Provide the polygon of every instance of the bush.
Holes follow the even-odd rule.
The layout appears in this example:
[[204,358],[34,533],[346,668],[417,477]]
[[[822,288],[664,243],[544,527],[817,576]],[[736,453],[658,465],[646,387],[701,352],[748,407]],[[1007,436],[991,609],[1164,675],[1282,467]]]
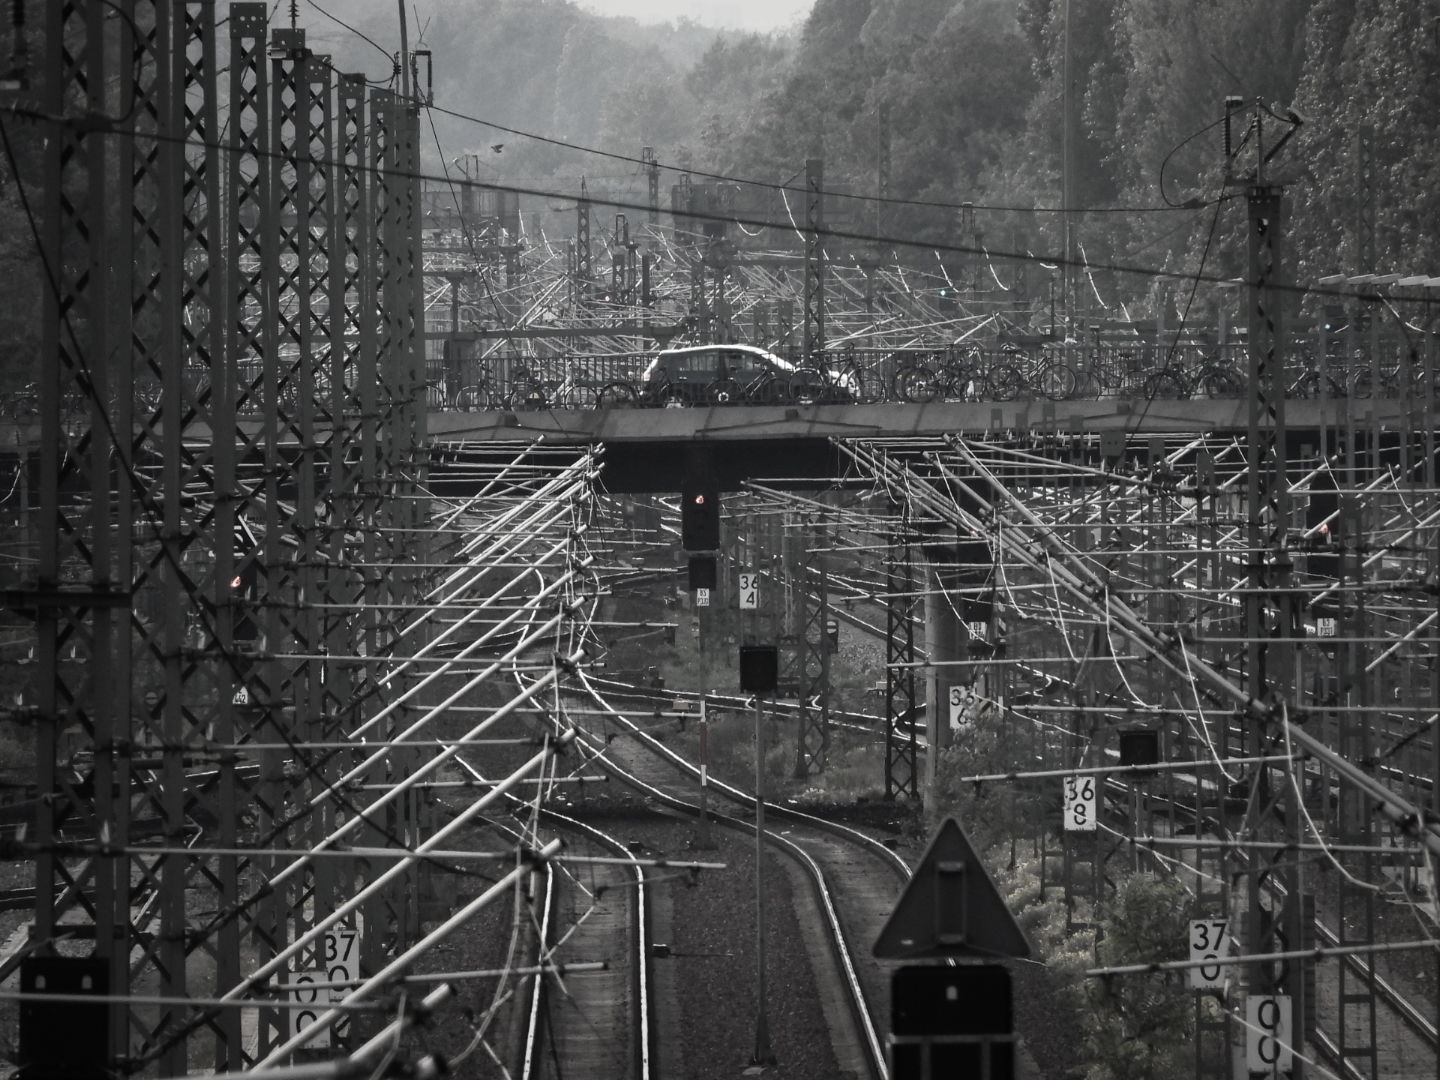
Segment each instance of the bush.
[[[1084,1049],[1089,1063],[1086,1080],[1155,1080],[1186,1075],[1193,1067],[1193,996],[1179,972],[1115,976],[1088,985],[1090,1004],[1084,1027]],[[1101,966],[1117,966],[1185,959],[1191,901],[1182,884],[1176,879],[1137,873],[1121,882],[1106,909],[1097,956]]]

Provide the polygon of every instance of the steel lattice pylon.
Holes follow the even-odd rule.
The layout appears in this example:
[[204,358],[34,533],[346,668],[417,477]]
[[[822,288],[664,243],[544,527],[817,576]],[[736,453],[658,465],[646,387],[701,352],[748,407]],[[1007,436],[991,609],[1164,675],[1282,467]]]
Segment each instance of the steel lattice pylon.
[[[415,600],[423,571],[384,575],[387,598],[352,617],[337,614],[373,584],[359,576],[392,561],[423,524],[423,377],[419,331],[418,120],[414,106],[389,104],[305,49],[303,30],[276,30],[266,56],[266,4],[232,4],[226,50],[217,47],[215,6],[206,0],[135,3],[121,22],[94,5],[60,4],[47,9],[45,100],[50,117],[64,117],[82,99],[92,117],[131,112],[134,129],[122,135],[63,118],[47,144],[44,250],[56,276],[46,298],[46,364],[41,366],[40,561],[25,603],[36,612],[37,811],[34,834],[37,898],[30,950],[36,963],[84,959],[63,938],[91,942],[111,993],[108,1057],[179,1076],[199,1060],[224,1071],[247,1064],[239,1009],[192,1010],[185,1000],[232,994],[254,962],[279,953],[346,889],[334,870],[284,869],[237,855],[244,844],[312,846],[331,830],[336,757],[298,752],[302,782],[281,773],[279,753],[264,751],[257,780],[234,747],[322,742],[382,707],[381,689],[365,662],[398,636],[388,612]],[[60,858],[57,843],[114,842],[114,852]],[[262,1053],[284,1034],[272,1012],[251,1036]],[[219,854],[188,854],[176,845],[200,827]],[[199,889],[216,897],[212,914],[197,913],[186,898]],[[229,66],[227,121],[219,125],[220,67]],[[163,1003],[133,1006],[124,998],[139,985]],[[138,826],[170,843],[131,846]],[[406,929],[379,906],[370,925]]]
[[921,797],[915,728],[918,722],[914,663],[916,658],[915,627],[918,603],[913,593],[915,576],[912,564],[911,527],[907,504],[896,504],[894,513],[897,523],[892,534],[885,564],[886,582],[886,661],[885,798],[903,797],[917,800]]

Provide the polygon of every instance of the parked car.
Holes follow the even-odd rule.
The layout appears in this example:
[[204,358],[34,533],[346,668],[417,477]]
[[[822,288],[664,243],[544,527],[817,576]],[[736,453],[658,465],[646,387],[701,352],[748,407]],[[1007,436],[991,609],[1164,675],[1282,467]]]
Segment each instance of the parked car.
[[711,344],[670,349],[659,352],[642,373],[640,392],[645,403],[668,406],[839,402],[853,400],[841,382],[830,375],[797,366],[787,360],[758,347],[739,344]]

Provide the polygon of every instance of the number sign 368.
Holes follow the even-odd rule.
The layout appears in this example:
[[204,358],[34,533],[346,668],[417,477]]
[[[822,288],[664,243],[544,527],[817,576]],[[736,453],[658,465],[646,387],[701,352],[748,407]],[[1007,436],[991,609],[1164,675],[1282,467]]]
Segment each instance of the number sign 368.
[[1097,777],[1090,775],[1064,777],[1064,795],[1063,818],[1065,831],[1095,831],[1097,827]]

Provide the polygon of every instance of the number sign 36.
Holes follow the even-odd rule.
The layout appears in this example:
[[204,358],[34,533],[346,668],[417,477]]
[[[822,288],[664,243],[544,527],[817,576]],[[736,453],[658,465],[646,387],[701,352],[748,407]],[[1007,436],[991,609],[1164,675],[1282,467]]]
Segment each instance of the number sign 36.
[[1063,821],[1065,831],[1075,831],[1088,832],[1097,830],[1097,777],[1092,775],[1064,777],[1064,794]]

